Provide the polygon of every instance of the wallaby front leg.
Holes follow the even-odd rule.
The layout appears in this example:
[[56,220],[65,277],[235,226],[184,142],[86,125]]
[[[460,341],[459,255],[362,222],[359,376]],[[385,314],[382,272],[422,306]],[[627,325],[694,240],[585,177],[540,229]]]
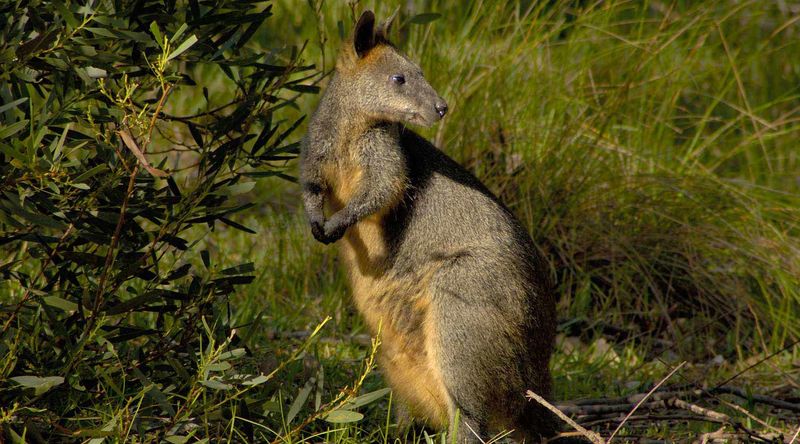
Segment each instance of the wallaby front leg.
[[327,239],[338,240],[343,236],[348,228],[363,219],[373,214],[387,210],[399,201],[405,188],[406,177],[403,165],[398,159],[394,159],[378,158],[378,165],[372,163],[365,165],[364,175],[354,196],[346,203],[345,207],[331,216],[324,224],[324,235]]
[[324,230],[325,219],[324,212],[324,188],[322,184],[317,182],[310,181],[302,183],[302,194],[306,215],[310,224],[312,233],[315,239],[326,244],[332,242],[325,237]]

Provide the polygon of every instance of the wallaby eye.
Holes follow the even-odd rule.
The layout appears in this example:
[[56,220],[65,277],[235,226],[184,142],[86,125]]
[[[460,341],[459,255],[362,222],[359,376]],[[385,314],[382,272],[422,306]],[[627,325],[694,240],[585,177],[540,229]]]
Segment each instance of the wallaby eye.
[[395,83],[399,85],[403,85],[405,82],[405,78],[403,75],[397,74],[391,76],[391,80]]

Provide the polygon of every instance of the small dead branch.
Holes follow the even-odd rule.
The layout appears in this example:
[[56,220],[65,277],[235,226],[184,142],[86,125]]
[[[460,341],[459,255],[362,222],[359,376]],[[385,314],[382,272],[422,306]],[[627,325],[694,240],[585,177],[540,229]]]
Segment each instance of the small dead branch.
[[[724,422],[711,419],[707,417],[699,416],[692,414],[678,412],[661,414],[652,413],[630,416],[627,421],[628,423],[643,422],[651,423],[655,421],[690,422],[690,421],[699,422],[722,423]],[[582,422],[582,426],[587,427],[592,427],[605,424],[621,423],[626,416],[620,415],[615,417],[611,417]]]
[[673,398],[666,401],[665,406],[672,407],[689,411],[698,415],[718,422],[731,423],[731,419],[728,415],[681,400],[682,399]]
[[797,413],[800,413],[800,405],[761,394],[749,394],[742,388],[731,386],[723,386],[706,390],[697,389],[674,391],[656,391],[648,397],[648,393],[640,393],[623,397],[579,400],[556,403],[556,408],[569,415],[599,415],[624,412],[630,411],[633,407],[644,399],[651,401],[643,404],[644,407],[657,408],[660,404],[653,402],[676,398],[681,399],[699,399],[705,396],[720,394],[728,394],[736,396],[742,399]]
[[585,437],[595,444],[605,444],[605,442],[601,436],[593,432],[586,429],[578,424],[542,397],[530,390],[527,390],[526,395],[530,400],[534,400],[549,410],[572,427],[579,432]]
[[800,428],[799,426],[797,430],[795,433],[792,438],[789,442],[789,444],[794,444],[797,440],[798,436],[800,433]]
[[623,421],[618,424],[616,428],[612,433],[608,440],[609,444],[613,439],[614,437],[625,423],[630,416],[638,410],[645,401],[674,374],[687,363],[684,360],[683,362],[670,371],[667,375],[663,378],[640,400],[636,404],[630,411],[623,420]]
[[[693,442],[703,443],[724,442],[761,442],[782,443],[797,442],[797,436],[786,440],[782,437],[800,434],[800,429],[783,430],[760,419],[750,412],[738,405],[715,396],[720,393],[730,395],[776,409],[795,412],[800,405],[762,394],[752,394],[739,387],[723,386],[705,389],[682,387],[678,390],[658,390],[666,378],[647,393],[639,393],[624,397],[569,401],[560,403],[553,407],[564,415],[568,415],[585,430],[590,427],[600,427],[614,431],[605,442],[610,442],[626,423],[651,423],[659,421],[682,421],[703,422],[722,425],[719,431],[701,434]],[[734,413],[727,414],[698,403],[710,398],[745,416],[739,417]],[[745,427],[744,417],[763,427],[759,431]],[[635,437],[624,436],[626,442]]]
[[721,386],[708,391],[713,394],[724,393],[731,394],[746,400],[751,400],[754,402],[769,405],[781,409],[788,410],[793,412],[800,413],[800,404],[792,403],[768,396],[759,394],[749,394],[744,390],[738,387],[732,386]]

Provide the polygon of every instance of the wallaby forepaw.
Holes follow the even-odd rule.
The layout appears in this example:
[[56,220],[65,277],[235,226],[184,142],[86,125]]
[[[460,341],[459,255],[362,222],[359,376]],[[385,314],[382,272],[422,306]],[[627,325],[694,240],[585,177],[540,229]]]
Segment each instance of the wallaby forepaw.
[[324,231],[323,235],[324,239],[317,239],[322,242],[328,244],[336,241],[342,238],[347,230],[347,226],[339,224],[334,223],[331,219],[324,223]]
[[331,221],[315,220],[311,220],[310,223],[312,234],[316,240],[324,244],[329,244],[335,242],[341,238],[342,238],[347,228],[346,226],[336,225],[332,224]]
[[310,223],[311,229],[312,234],[317,241],[327,244],[331,242],[325,235],[324,225],[324,221],[316,221],[312,220]]

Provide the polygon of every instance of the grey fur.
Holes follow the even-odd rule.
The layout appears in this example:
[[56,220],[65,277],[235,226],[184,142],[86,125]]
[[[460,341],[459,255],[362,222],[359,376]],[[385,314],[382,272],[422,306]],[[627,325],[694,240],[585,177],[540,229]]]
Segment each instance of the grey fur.
[[[373,13],[366,11],[357,24],[353,40],[345,43],[334,75],[310,123],[301,154],[301,182],[305,207],[315,238],[327,244],[342,239],[343,252],[365,252],[360,259],[348,262],[355,288],[370,288],[369,296],[353,295],[366,319],[379,319],[394,331],[396,343],[383,350],[382,364],[394,362],[396,353],[411,355],[411,361],[433,366],[446,391],[447,421],[452,429],[456,410],[460,412],[457,442],[480,442],[470,428],[486,439],[493,432],[513,428],[529,443],[554,434],[556,426],[549,412],[523,398],[527,388],[549,398],[551,391],[549,360],[553,346],[556,314],[549,278],[529,236],[509,210],[470,173],[417,134],[406,128],[403,123],[430,125],[443,116],[446,105],[421,74],[419,67],[394,49],[387,40],[388,24],[379,25],[376,32]],[[375,242],[375,238],[353,229],[368,220],[377,220],[382,248],[359,244]],[[357,171],[358,177],[346,203],[331,204],[345,187],[349,171]],[[391,77],[399,73],[405,77],[405,84],[399,86]],[[413,379],[417,385],[429,383],[424,379]],[[361,287],[358,278],[373,286]],[[412,360],[415,353],[425,356]]]

